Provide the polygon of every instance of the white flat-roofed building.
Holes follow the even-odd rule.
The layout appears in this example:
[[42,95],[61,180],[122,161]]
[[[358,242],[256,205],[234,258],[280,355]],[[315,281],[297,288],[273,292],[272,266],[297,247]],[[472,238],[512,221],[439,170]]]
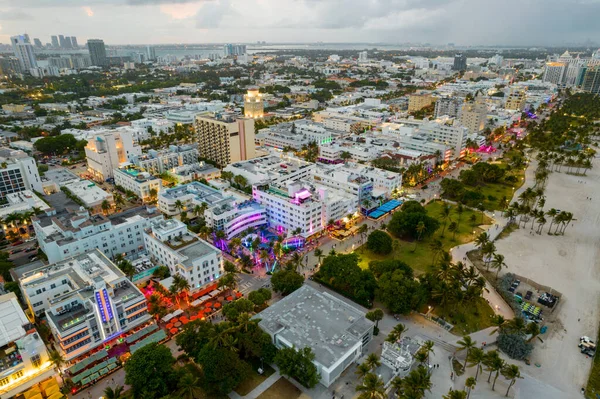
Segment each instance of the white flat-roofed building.
[[19,213],[31,211],[35,208],[44,211],[50,208],[45,202],[32,192],[28,190],[5,195],[6,204],[0,206],[0,219],[12,213]]
[[197,163],[180,166],[173,168],[170,172],[171,175],[176,178],[178,183],[182,184],[203,179],[209,181],[209,180],[218,179],[221,175],[221,170],[211,165],[204,162],[197,162]]
[[346,152],[350,155],[350,160],[357,162],[369,162],[379,157],[383,149],[371,145],[367,145],[359,143],[355,143],[347,146],[342,146],[336,143],[330,143],[332,144],[321,145],[319,148],[319,160],[329,163],[337,163],[341,162],[343,153]]
[[142,233],[145,228],[149,227],[151,219],[164,217],[159,213],[147,208],[134,208],[127,211],[106,216],[101,214],[91,215],[85,210],[50,212],[33,217],[32,221],[39,245],[47,256],[50,263],[58,262],[70,257],[79,255],[96,248],[103,252],[107,257],[114,258],[117,254],[133,255],[145,248]]
[[102,205],[105,200],[112,206],[114,205],[114,199],[112,194],[103,190],[92,181],[80,179],[82,180],[75,180],[67,183],[62,186],[68,190],[83,203],[83,205],[93,213],[99,213],[103,212]]
[[140,119],[131,121],[131,126],[138,129],[143,129],[147,131],[151,130],[152,131],[158,134],[161,133],[167,133],[174,125],[174,123],[166,119],[162,118],[144,118]]
[[168,149],[159,151],[155,150],[150,150],[145,154],[133,158],[133,163],[141,169],[152,174],[159,174],[180,166],[194,164],[198,162],[198,153],[197,146],[193,145],[180,146],[172,145]]
[[152,261],[156,264],[168,266],[172,275],[179,274],[189,282],[191,293],[199,290],[217,280],[223,273],[223,259],[221,251],[205,241],[200,239],[193,233],[188,230],[185,224],[175,219],[168,219],[155,222],[143,233],[146,247]]
[[0,199],[5,197],[7,194],[19,192],[26,190],[33,190],[41,193],[43,190],[42,184],[35,160],[27,155],[25,152],[4,147],[0,148],[0,180]]
[[[170,215],[176,215],[183,211],[192,212],[196,206],[205,207],[204,215],[207,225],[216,230],[223,230],[228,238],[232,238],[245,230],[261,227],[267,225],[267,212],[265,207],[261,206],[248,197],[243,196],[237,192],[220,190],[210,187],[199,182],[191,182],[191,183],[164,190],[159,195],[158,201],[159,209],[164,213]],[[181,204],[181,209],[176,205]]]
[[373,335],[374,323],[365,318],[365,313],[345,301],[325,292],[321,292],[307,285],[305,285],[253,317],[259,320],[259,326],[270,335],[275,346],[279,348],[289,348],[293,347],[297,349],[310,348],[315,355],[314,363],[321,378],[320,383],[327,387],[331,386],[339,377],[343,371],[362,357]]
[[309,180],[315,169],[315,164],[305,161],[284,154],[280,156],[270,155],[250,160],[233,163],[223,169],[234,174],[243,176],[247,181],[249,185],[265,182],[279,183],[289,180]]
[[40,382],[55,375],[54,366],[49,360],[48,352],[42,339],[23,311],[15,294],[11,292],[0,296],[0,350],[0,363],[2,367],[0,374],[0,399],[7,399],[15,397]]
[[18,281],[25,300],[31,312],[37,316],[44,315],[56,341],[56,347],[67,361],[77,358],[95,348],[103,346],[133,328],[149,321],[152,317],[148,314],[146,299],[139,289],[98,249],[92,249],[82,254],[23,273]]
[[[155,177],[147,172],[141,171],[134,167],[123,167],[125,168],[115,169],[113,173],[115,181],[115,184],[133,192],[144,202],[152,201],[156,199],[158,194],[162,188],[162,179]],[[153,197],[154,191],[153,190],[157,192]]]

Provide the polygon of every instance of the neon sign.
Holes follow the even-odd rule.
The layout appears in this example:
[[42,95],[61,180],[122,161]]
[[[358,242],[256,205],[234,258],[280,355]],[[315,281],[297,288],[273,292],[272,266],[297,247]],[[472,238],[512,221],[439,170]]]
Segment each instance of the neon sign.
[[110,301],[107,290],[104,288],[100,291],[96,291],[95,295],[97,303],[103,323],[106,323],[114,318]]

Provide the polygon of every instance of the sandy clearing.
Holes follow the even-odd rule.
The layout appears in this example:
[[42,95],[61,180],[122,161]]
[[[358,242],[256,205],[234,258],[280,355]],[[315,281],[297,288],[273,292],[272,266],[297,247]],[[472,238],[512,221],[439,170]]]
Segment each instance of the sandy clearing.
[[[530,235],[529,227],[515,231],[509,237],[496,242],[497,251],[505,255],[508,271],[530,278],[541,284],[552,287],[563,294],[563,299],[558,311],[558,322],[550,326],[549,332],[541,337],[545,343],[537,342],[532,357],[532,366],[523,366],[524,372],[566,393],[571,397],[578,397],[581,386],[585,386],[591,363],[577,348],[578,338],[582,335],[596,336],[599,321],[600,289],[600,197],[600,170],[594,169],[585,177],[553,172],[550,176],[546,190],[546,211],[553,208],[572,212],[576,220],[567,228],[565,236],[551,236],[546,234],[550,224],[545,226],[543,235]],[[535,160],[529,169],[533,170],[537,166]],[[533,366],[536,362],[541,364],[540,368]],[[600,162],[595,162],[596,167],[600,167]]]

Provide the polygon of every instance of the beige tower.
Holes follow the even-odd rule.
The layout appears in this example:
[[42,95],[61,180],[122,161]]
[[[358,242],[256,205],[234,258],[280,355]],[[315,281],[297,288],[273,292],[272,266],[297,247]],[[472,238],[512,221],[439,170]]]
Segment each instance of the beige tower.
[[196,117],[195,126],[198,142],[198,151],[201,158],[207,159],[217,163],[220,167],[224,167],[229,164],[243,160],[251,159],[255,157],[255,141],[254,120],[249,118],[237,118],[234,116],[220,115],[212,116],[208,115],[199,115]]
[[485,128],[485,124],[487,116],[487,106],[479,96],[474,102],[469,102],[464,104],[461,111],[460,122],[463,126],[467,127],[469,133],[477,133],[481,131]]
[[248,118],[261,118],[264,114],[263,97],[258,88],[250,88],[247,93],[244,97],[244,116]]

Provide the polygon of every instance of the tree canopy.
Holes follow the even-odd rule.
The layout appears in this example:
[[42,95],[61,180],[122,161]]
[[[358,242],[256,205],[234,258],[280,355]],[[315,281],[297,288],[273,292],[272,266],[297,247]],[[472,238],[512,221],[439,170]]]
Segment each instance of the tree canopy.
[[126,384],[130,385],[135,398],[151,399],[163,397],[176,389],[177,385],[177,381],[176,372],[173,367],[175,360],[170,351],[166,346],[155,343],[153,343],[143,347],[136,351],[126,363],[125,368],[126,375],[125,380]]
[[367,241],[367,248],[371,251],[378,254],[388,254],[392,252],[392,238],[385,232],[380,230],[376,230],[369,234]]

